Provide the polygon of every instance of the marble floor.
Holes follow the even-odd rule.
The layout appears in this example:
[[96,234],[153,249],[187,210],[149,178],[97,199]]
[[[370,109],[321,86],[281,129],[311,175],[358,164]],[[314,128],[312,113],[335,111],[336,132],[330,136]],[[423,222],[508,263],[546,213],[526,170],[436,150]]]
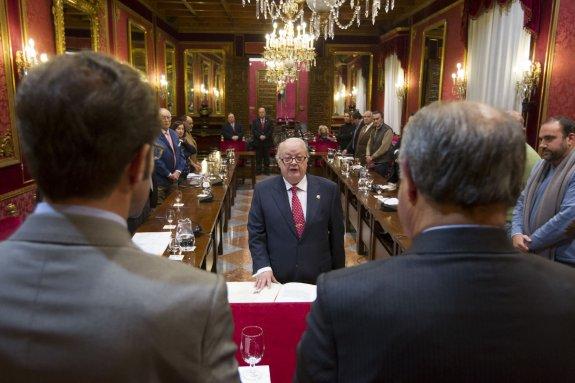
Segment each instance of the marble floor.
[[[218,256],[218,261],[217,270],[224,275],[227,281],[252,281],[252,265],[248,242],[247,222],[253,191],[249,182],[247,180],[245,185],[241,185],[238,189],[234,206],[232,208],[232,215],[228,225],[228,232],[224,234],[224,240],[223,255]],[[365,262],[365,257],[358,255],[356,249],[355,233],[346,233],[344,242],[346,257],[346,267],[352,266]],[[258,181],[263,180],[265,176],[258,176]]]

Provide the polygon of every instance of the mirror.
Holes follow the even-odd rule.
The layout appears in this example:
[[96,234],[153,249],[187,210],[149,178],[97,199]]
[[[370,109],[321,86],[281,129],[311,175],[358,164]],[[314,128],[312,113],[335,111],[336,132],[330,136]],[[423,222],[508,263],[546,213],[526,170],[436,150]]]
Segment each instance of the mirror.
[[54,18],[56,41],[56,51],[58,54],[67,53],[72,53],[84,50],[89,50],[98,51],[99,45],[99,38],[98,3],[93,1],[85,0],[54,0]]
[[128,33],[129,51],[130,64],[135,68],[147,76],[148,73],[147,68],[147,54],[146,29],[142,26],[130,20],[129,23]]
[[333,111],[333,117],[342,117],[344,113],[356,109],[363,113],[365,110],[370,109],[371,101],[372,78],[373,64],[373,55],[368,52],[335,52],[334,56]]
[[167,84],[167,88],[166,105],[168,110],[175,116],[176,94],[176,55],[175,46],[167,41],[165,44],[165,67]]
[[187,112],[199,115],[224,115],[225,95],[225,54],[224,50],[218,49],[186,49],[184,53],[185,89],[185,100]]
[[423,31],[422,48],[422,59],[420,71],[420,107],[424,106],[441,99],[442,84],[443,78],[444,46],[445,46],[446,21],[444,20],[427,28]]

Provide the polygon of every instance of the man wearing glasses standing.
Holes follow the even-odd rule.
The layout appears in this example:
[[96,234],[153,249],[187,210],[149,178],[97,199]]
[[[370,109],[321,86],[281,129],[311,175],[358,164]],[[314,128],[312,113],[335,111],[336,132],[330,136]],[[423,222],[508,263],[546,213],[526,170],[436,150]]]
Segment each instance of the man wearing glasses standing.
[[171,122],[171,114],[169,110],[161,108],[159,113],[161,120],[161,132],[156,140],[156,144],[162,147],[163,151],[160,158],[155,161],[155,167],[153,175],[153,179],[154,183],[157,187],[157,203],[161,204],[168,195],[176,188],[179,177],[185,167],[185,162],[180,152],[177,133],[170,128]]
[[298,138],[289,138],[278,146],[277,159],[282,175],[269,178],[257,184],[255,188],[248,220],[249,244],[257,290],[269,285],[273,282],[296,282],[315,283],[320,273],[345,267],[343,217],[338,186],[325,178],[307,175],[308,152],[304,141]]

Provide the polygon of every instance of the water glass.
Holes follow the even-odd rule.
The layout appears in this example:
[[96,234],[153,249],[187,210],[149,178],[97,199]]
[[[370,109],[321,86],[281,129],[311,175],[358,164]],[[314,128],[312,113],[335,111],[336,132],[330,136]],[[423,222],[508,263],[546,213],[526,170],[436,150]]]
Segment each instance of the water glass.
[[348,177],[349,176],[350,166],[348,161],[345,160],[341,162],[341,170],[342,174],[344,177]]
[[183,251],[192,251],[194,247],[195,243],[195,236],[192,228],[192,224],[189,218],[179,219],[176,229],[176,238],[182,252]]
[[177,255],[181,254],[181,248],[177,238],[171,238],[170,241],[169,246],[170,254],[173,255]]
[[250,369],[246,377],[250,380],[255,380],[259,378],[259,374],[255,370],[254,366],[262,360],[265,349],[263,330],[260,326],[247,326],[242,329],[241,338],[240,349],[243,360],[250,365]]
[[182,194],[181,190],[177,189],[176,188],[175,195],[175,199],[174,197],[175,204],[180,204],[182,200]]
[[175,215],[175,211],[172,209],[167,209],[166,214],[166,220],[168,224],[168,225],[172,225],[173,221],[174,223]]

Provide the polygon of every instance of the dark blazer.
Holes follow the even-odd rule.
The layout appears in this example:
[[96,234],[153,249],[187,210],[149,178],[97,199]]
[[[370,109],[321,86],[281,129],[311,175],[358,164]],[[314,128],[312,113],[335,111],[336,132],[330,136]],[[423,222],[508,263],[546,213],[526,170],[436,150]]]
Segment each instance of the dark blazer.
[[108,383],[155,382],[239,382],[235,357],[236,348],[232,340],[233,324],[223,277],[143,252],[133,244],[127,230],[116,222],[104,219],[75,215],[52,216],[47,214],[32,214],[9,240],[0,243],[0,382],[45,382],[49,383],[94,382]]
[[360,121],[357,125],[354,131],[351,139],[348,144],[346,148],[344,148],[347,152],[349,154],[355,154],[356,144],[357,146],[357,141],[359,137],[359,133],[363,127],[364,125],[363,121]]
[[353,137],[355,130],[355,125],[351,123],[344,123],[346,124],[342,124],[338,132],[337,137],[340,147],[341,151],[347,148]]
[[[273,141],[273,124],[271,120],[266,117],[264,125],[262,126],[260,118],[258,117],[252,121],[251,128],[252,135],[254,143],[257,145],[261,143],[266,144],[271,144]],[[258,138],[262,134],[266,136],[266,139],[262,141]]]
[[534,256],[516,253],[502,229],[484,227],[432,230],[417,236],[407,254],[322,275],[318,281],[318,296],[308,317],[308,329],[304,334],[298,348],[297,382],[561,382],[575,382],[575,331],[575,270]]
[[297,238],[285,183],[282,176],[272,177],[256,184],[248,221],[249,242],[254,272],[263,267],[271,266],[275,276],[281,283],[294,281],[310,283],[315,283],[318,275],[329,270],[341,268],[345,266],[343,217],[338,185],[326,179],[308,174],[306,223],[301,239]]
[[235,124],[233,129],[231,125],[228,121],[222,127],[222,131],[221,133],[224,139],[227,140],[231,140],[234,135],[238,135],[238,140],[241,140],[243,137],[243,128],[241,124],[237,122]]
[[175,158],[177,162],[174,162],[174,153],[168,141],[161,132],[156,140],[156,144],[162,146],[164,150],[161,157],[155,161],[155,166],[153,175],[155,182],[158,186],[170,186],[173,182],[167,178],[170,174],[177,170],[184,172],[186,165],[179,146],[179,139],[176,132],[171,129],[168,129],[176,152]]

